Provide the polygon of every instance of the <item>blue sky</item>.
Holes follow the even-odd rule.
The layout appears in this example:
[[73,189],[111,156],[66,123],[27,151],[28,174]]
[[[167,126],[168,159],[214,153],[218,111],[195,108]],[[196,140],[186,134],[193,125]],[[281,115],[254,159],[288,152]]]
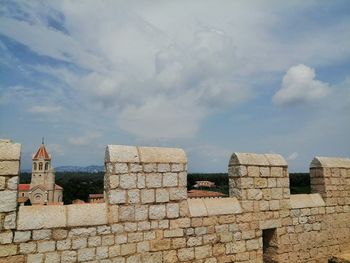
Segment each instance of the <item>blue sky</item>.
[[350,5],[345,1],[202,1],[2,1],[0,8],[0,137],[22,143],[22,167],[27,168],[30,164],[30,156],[36,149],[44,136],[55,166],[103,164],[105,145],[113,144],[181,147],[185,149],[189,160],[189,172],[225,172],[231,152],[281,153],[288,161],[290,172],[305,171],[314,155],[350,157]]

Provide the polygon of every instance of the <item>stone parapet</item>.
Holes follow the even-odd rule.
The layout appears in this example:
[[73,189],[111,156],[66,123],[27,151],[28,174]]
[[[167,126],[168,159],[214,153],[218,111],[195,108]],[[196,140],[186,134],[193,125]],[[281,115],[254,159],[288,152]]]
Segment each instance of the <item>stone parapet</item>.
[[16,226],[16,219],[17,197],[17,189],[19,177],[20,161],[20,157],[21,145],[13,142],[9,140],[0,140],[0,231],[4,229],[14,229]]
[[183,149],[151,147],[139,147],[115,145],[107,145],[105,161],[106,169],[105,186],[107,199],[115,216],[108,217],[115,222],[122,221],[139,221],[151,219],[163,219],[176,218],[182,215],[180,207],[184,206],[187,198],[187,159]]
[[[229,163],[230,198],[209,198],[187,199],[187,163],[186,156],[182,149],[109,145],[106,150],[105,203],[99,204],[82,204],[59,206],[21,206],[18,211],[13,201],[16,197],[17,181],[11,181],[17,177],[19,163],[19,147],[7,141],[0,143],[2,161],[14,162],[0,166],[0,170],[4,175],[0,175],[0,200],[2,227],[0,231],[0,262],[41,262],[87,262],[120,263],[143,262],[165,263],[180,262],[212,263],[225,262],[250,263],[275,262],[326,263],[332,255],[344,254],[350,250],[350,206],[347,202],[349,195],[348,168],[343,165],[334,167],[324,159],[317,162],[323,165],[311,165],[312,182],[316,185],[323,185],[327,199],[320,193],[305,195],[290,195],[287,164],[281,155],[267,154],[246,154],[234,153]],[[9,153],[7,158],[5,153],[7,148]]]

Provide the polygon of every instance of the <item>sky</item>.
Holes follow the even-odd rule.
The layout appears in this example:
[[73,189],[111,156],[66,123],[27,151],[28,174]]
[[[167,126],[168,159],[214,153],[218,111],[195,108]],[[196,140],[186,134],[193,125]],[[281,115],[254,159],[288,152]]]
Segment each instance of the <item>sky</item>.
[[232,152],[279,153],[287,159],[290,172],[307,172],[310,162],[314,156],[350,157],[350,6],[348,0],[322,1],[230,1],[226,0],[134,1],[66,1],[13,1],[1,0],[0,9],[0,138],[7,138],[22,144],[22,168],[30,167],[31,156],[45,136],[45,143],[53,158],[53,165],[103,165],[105,146],[109,144],[148,146],[179,147],[186,151],[190,172],[225,172]]

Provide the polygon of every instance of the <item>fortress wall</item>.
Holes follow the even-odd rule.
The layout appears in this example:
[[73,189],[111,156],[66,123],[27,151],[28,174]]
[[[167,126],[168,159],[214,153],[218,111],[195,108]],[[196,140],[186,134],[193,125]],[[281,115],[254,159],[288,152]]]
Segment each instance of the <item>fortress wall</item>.
[[[350,169],[345,165],[334,164],[330,167],[316,158],[311,165],[313,195],[290,195],[287,164],[281,155],[266,155],[234,153],[229,163],[230,197],[210,199],[187,199],[187,160],[184,151],[180,149],[107,145],[105,157],[105,204],[83,204],[60,206],[21,206],[17,211],[13,196],[3,195],[3,192],[14,190],[13,185],[8,190],[4,187],[0,189],[1,224],[0,237],[0,262],[120,262],[124,263],[139,262],[196,262],[200,263],[225,262],[326,262],[329,256],[350,250],[350,218],[349,189]],[[0,160],[7,160],[11,154],[11,165],[1,166],[0,178],[5,177],[5,182],[18,175],[20,145],[1,141],[0,146]],[[10,225],[6,223],[5,217],[15,218]],[[342,160],[347,164],[350,160]]]

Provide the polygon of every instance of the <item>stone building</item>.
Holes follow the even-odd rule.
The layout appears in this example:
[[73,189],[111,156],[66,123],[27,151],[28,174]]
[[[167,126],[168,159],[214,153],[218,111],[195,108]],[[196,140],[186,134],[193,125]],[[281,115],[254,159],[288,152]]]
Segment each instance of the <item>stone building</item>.
[[55,175],[54,170],[51,165],[51,155],[47,151],[43,142],[37,151],[32,157],[32,169],[31,184],[19,184],[18,189],[18,202],[23,203],[29,199],[32,205],[45,205],[62,203],[63,193],[63,188],[55,183]]

